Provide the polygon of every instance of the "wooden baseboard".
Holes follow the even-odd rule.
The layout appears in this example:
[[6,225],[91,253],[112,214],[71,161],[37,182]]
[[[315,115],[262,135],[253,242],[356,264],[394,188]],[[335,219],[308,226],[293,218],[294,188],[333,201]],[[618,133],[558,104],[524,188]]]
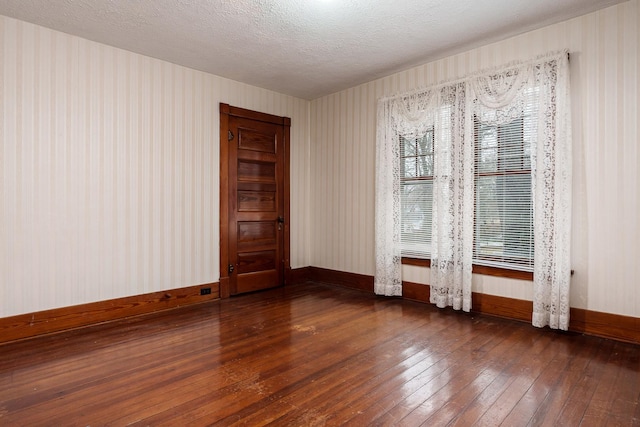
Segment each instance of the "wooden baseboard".
[[586,310],[584,309],[570,308],[570,330],[581,333],[635,343],[640,343],[640,318]]
[[311,267],[302,267],[304,268],[290,269],[285,273],[285,285],[291,285],[300,284],[305,282],[309,280],[310,276]]
[[374,281],[373,276],[338,271],[315,267],[309,267],[309,280],[319,282],[331,284],[360,290],[364,291],[373,292],[374,286]]
[[420,302],[429,303],[430,297],[430,287],[425,285],[416,283],[403,281],[403,289],[402,287],[403,298],[411,300]]
[[533,307],[533,302],[524,300],[510,298],[478,293],[472,293],[472,311],[477,313],[490,315],[530,323],[532,319]]
[[[0,343],[29,338],[34,336],[62,331],[129,317],[212,300],[219,298],[219,283],[212,283],[133,296],[109,300],[18,315],[4,318],[0,318]],[[210,288],[211,294],[201,295],[201,288]]]
[[[0,319],[0,343],[8,342],[36,336],[154,312],[216,299],[220,298],[220,283],[213,283],[110,300],[19,315]],[[592,311],[571,307],[569,331],[634,343],[640,343],[640,318]],[[316,281],[350,288],[373,293],[373,276],[338,271],[315,267],[305,267],[290,270],[288,274],[287,284],[295,284],[307,281]],[[527,322],[531,321],[533,306],[531,301],[474,293],[472,302],[473,312]],[[420,302],[429,303],[430,286],[410,282],[403,282],[403,298]],[[200,296],[200,288],[211,287],[211,294]]]
[[[575,308],[571,308],[569,331],[632,343],[640,343],[640,318],[593,311]],[[533,303],[529,301],[477,293],[472,294],[472,312],[531,323],[533,309]],[[309,279],[313,281],[317,281],[365,291],[373,291],[373,277],[369,276],[311,267]],[[429,303],[430,286],[409,282],[403,282],[403,298],[420,302]]]
[[[519,321],[530,322],[533,305],[531,301],[521,300],[490,295],[477,293],[472,293],[472,312],[500,317]],[[421,302],[429,303],[430,291],[430,287],[426,285],[409,282],[403,282],[403,298]]]

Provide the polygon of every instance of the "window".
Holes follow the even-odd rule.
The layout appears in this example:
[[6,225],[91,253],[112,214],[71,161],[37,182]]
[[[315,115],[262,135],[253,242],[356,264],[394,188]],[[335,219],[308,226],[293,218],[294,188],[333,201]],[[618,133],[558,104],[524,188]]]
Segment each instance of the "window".
[[[530,114],[501,125],[483,124],[475,117],[475,130],[474,223],[473,264],[479,266],[496,267],[529,272],[533,271],[533,214],[531,172],[531,141],[533,137]],[[429,259],[431,255],[431,240],[434,158],[433,143],[434,133],[432,128],[424,136],[417,138],[400,137],[401,231],[402,256],[408,258]]]
[[533,271],[533,218],[531,168],[531,145],[530,126],[525,126],[526,118],[520,118],[503,125],[488,125],[480,123],[476,117],[475,124],[475,211],[473,263],[479,265],[492,266],[527,271]]
[[434,156],[433,145],[433,128],[420,138],[399,137],[400,147],[401,221],[401,245],[402,256],[418,258],[429,258],[431,250],[431,240]]
[[533,281],[533,325],[567,329],[569,316],[568,304],[570,277],[572,143],[568,54],[564,51],[549,53],[525,62],[517,62],[418,90],[377,99],[375,208],[375,269],[374,290],[377,295],[402,295],[402,263],[430,267],[431,300],[438,306],[470,311],[472,272]]

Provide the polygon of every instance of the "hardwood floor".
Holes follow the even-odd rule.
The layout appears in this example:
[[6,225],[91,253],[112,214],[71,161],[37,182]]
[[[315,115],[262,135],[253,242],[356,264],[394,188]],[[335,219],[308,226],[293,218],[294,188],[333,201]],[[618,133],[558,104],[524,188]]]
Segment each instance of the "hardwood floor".
[[429,305],[396,299],[388,299],[349,289],[309,283],[199,305],[0,346],[0,426],[200,425],[283,425],[287,426],[374,425],[439,426],[450,425],[523,426],[527,425],[596,426],[640,425],[640,346],[597,338],[537,329],[525,323],[435,309]]

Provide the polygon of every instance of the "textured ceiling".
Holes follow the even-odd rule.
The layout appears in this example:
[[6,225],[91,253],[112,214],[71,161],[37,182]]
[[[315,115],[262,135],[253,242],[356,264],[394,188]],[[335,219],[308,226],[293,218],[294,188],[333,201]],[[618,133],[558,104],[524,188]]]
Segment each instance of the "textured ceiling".
[[78,36],[257,86],[307,99],[312,99],[427,62],[621,2],[615,0],[0,0],[0,14],[30,22]]

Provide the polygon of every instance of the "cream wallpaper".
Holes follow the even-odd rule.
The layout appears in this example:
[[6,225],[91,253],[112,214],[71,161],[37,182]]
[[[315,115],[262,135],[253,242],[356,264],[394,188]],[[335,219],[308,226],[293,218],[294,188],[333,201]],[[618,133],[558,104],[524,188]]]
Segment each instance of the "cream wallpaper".
[[0,317],[218,281],[219,268],[219,102],[278,115],[291,117],[291,204],[292,267],[309,266],[309,101],[290,97],[0,16]]
[[[311,191],[316,196],[311,200],[312,247],[311,264],[320,267],[370,275],[374,274],[374,178],[376,102],[377,98],[461,77],[479,70],[502,65],[514,60],[530,58],[549,51],[567,48],[571,51],[574,152],[574,212],[572,257],[575,274],[572,281],[572,307],[640,317],[640,216],[638,212],[640,191],[639,108],[640,52],[638,25],[640,18],[639,0],[628,2],[549,27],[443,59],[312,101],[311,106]],[[474,275],[474,291],[515,298],[532,299],[531,282]],[[428,269],[404,266],[403,280],[428,284]]]
[[[574,145],[574,217],[572,306],[593,310],[640,317],[640,218],[638,214],[640,187],[639,115],[640,75],[639,32],[640,0],[633,1],[402,72],[309,102],[261,89],[0,16],[0,317],[210,282],[218,281],[219,102],[292,118],[291,213],[292,267],[314,266],[370,275],[374,272],[374,181],[376,98],[459,77],[478,70],[564,48],[571,50]],[[474,291],[531,300],[530,282],[474,275]],[[404,280],[429,283],[429,269],[404,267]]]

